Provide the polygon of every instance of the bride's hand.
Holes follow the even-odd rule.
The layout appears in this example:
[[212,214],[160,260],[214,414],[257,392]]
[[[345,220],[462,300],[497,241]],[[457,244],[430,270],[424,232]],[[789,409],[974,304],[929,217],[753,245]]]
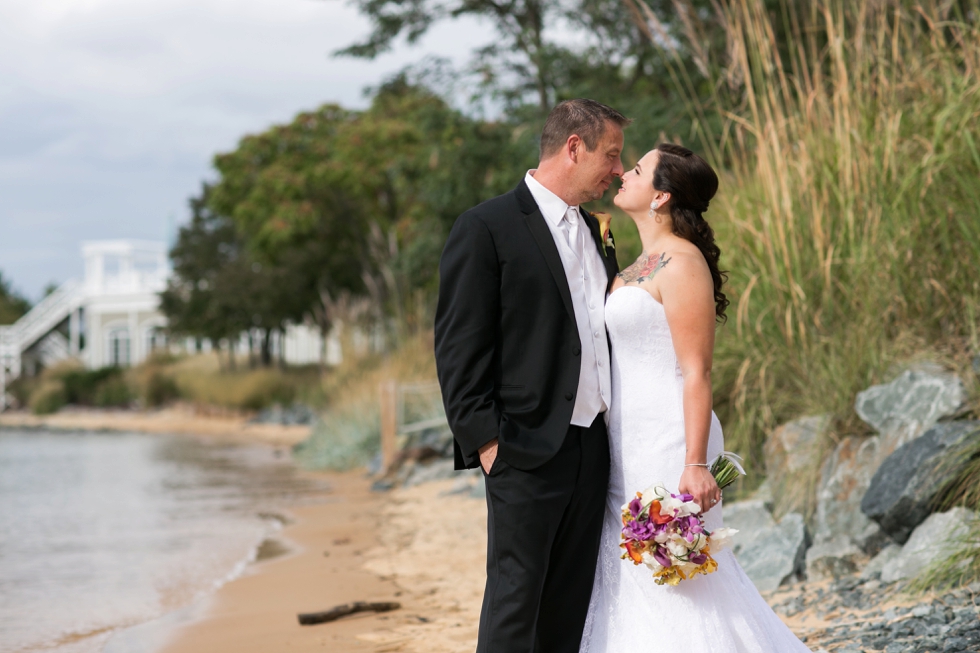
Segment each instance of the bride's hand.
[[679,485],[679,491],[693,496],[696,503],[700,505],[703,514],[707,512],[721,501],[722,493],[715,479],[707,468],[698,466],[684,468]]

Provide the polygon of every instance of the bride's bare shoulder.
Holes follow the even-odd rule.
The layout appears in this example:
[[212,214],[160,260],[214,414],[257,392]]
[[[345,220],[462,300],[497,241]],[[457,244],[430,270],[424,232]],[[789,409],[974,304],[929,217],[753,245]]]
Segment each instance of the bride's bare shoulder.
[[710,271],[703,255],[696,245],[682,238],[673,238],[662,257],[669,260],[669,265],[664,265],[664,272],[667,273],[669,267],[674,274],[665,274],[665,276],[675,276],[679,274],[683,276],[707,274],[710,280]]
[[687,296],[692,292],[700,295],[702,290],[708,291],[708,297],[712,296],[713,284],[710,270],[704,257],[696,246],[687,241],[682,241],[664,253],[668,263],[663,266],[660,287],[662,295]]

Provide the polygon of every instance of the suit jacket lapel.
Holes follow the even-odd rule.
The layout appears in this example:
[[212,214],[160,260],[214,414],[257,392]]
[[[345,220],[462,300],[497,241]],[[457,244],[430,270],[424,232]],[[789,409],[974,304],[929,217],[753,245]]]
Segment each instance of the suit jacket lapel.
[[619,272],[619,268],[615,253],[615,249],[612,248],[606,251],[603,246],[601,235],[599,231],[599,221],[588,212],[580,208],[580,214],[587,224],[595,242],[598,251],[606,269],[607,275],[607,291],[611,286],[615,279],[616,274]]
[[525,215],[525,221],[547,264],[556,283],[566,309],[574,321],[575,315],[565,270],[551,232],[540,210],[535,209],[532,213]]
[[575,315],[565,270],[552,234],[532,195],[523,179],[514,190],[515,194],[524,216],[525,222],[543,256],[556,284],[564,305],[570,317],[575,321]]

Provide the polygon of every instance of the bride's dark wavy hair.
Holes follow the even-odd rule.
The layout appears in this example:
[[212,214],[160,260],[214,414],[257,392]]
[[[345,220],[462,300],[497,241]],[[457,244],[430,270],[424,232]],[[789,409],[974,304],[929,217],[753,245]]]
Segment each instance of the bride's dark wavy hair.
[[704,256],[712,276],[717,319],[721,322],[727,321],[726,310],[730,303],[721,288],[727,280],[727,272],[719,269],[720,250],[715,241],[714,232],[702,215],[707,209],[718,188],[719,182],[717,175],[705,160],[687,148],[671,143],[661,143],[655,148],[659,153],[658,162],[653,175],[653,188],[670,194],[671,198],[669,203],[673,233],[695,244]]

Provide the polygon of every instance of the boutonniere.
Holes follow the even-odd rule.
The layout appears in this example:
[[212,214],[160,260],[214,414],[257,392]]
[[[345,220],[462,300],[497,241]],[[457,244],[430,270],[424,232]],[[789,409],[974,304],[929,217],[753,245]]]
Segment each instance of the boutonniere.
[[604,256],[608,256],[608,250],[615,250],[615,243],[612,236],[610,228],[612,218],[611,214],[600,212],[590,214],[598,220],[600,235]]

